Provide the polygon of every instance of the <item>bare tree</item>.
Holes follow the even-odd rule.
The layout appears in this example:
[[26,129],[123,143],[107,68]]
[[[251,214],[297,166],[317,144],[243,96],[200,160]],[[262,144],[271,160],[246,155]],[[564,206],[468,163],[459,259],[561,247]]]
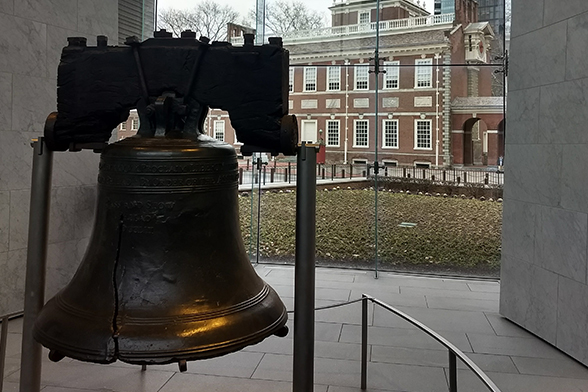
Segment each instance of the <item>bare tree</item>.
[[[326,25],[326,18],[322,13],[310,9],[300,0],[275,0],[266,4],[265,19],[266,32],[270,34],[281,35],[290,32],[300,30],[308,30],[321,28]],[[249,18],[255,25],[255,10],[249,11]]]
[[161,11],[158,18],[158,28],[163,28],[171,32],[178,37],[182,31],[189,29],[209,38],[214,41],[219,41],[226,40],[227,36],[227,23],[234,22],[239,18],[239,14],[235,9],[228,5],[221,5],[212,0],[204,0],[197,5],[193,10],[184,10],[170,9]]

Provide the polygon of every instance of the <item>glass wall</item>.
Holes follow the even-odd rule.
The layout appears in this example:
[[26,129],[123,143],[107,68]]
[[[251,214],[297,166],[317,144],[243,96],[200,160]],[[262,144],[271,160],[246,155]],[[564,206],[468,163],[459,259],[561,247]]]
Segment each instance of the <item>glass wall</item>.
[[[243,45],[244,35],[263,32],[265,43],[270,36],[280,36],[290,56],[288,109],[297,117],[300,140],[317,144],[317,260],[319,264],[340,265],[373,269],[403,269],[430,272],[497,274],[500,257],[501,195],[505,127],[504,116],[504,4],[492,4],[503,23],[487,16],[489,4],[466,0],[451,0],[451,12],[434,12],[434,1],[338,1],[332,2],[267,2],[265,8],[256,8],[256,2],[228,2],[241,15],[229,24],[224,39],[236,46]],[[244,239],[253,261],[272,262],[292,262],[294,257],[296,158],[282,156],[257,158],[240,156],[241,221]],[[233,145],[239,154],[240,146],[226,112],[212,108],[206,122],[206,133]]]

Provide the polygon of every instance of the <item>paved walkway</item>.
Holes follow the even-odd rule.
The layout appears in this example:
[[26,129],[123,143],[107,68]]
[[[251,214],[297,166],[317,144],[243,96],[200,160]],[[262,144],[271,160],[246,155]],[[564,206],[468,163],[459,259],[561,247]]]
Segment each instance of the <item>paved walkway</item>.
[[[376,281],[371,272],[318,268],[316,276],[317,307],[359,298],[362,293],[370,294],[409,314],[435,330],[456,345],[484,370],[503,392],[588,392],[588,369],[537,338],[498,315],[499,286],[498,282],[410,276],[383,272]],[[271,337],[259,344],[220,358],[188,363],[188,372],[179,373],[176,365],[152,366],[142,373],[139,367],[118,362],[110,365],[94,365],[66,359],[56,364],[44,359],[42,380],[43,392],[148,392],[236,392],[291,392],[292,362],[292,330],[287,338]],[[377,308],[370,309],[368,391],[377,392],[447,392],[447,353],[444,348],[407,323]],[[360,392],[360,327],[361,303],[320,311],[316,313],[315,392]],[[289,309],[293,308],[293,268],[288,266],[258,265],[255,270],[277,290]],[[10,321],[8,354],[4,388],[9,392],[18,391],[21,326],[21,320]],[[469,370],[460,365],[457,390],[468,392],[487,391]]]

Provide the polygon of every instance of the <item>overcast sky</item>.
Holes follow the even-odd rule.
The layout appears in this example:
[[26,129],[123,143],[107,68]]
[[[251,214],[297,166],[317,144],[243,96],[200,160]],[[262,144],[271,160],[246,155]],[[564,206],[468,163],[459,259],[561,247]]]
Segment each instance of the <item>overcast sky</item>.
[[[194,7],[200,0],[158,0],[158,8],[161,9],[173,8],[180,9],[189,9]],[[219,3],[224,4],[228,4],[232,6],[243,16],[245,16],[249,10],[255,7],[255,0],[214,0]],[[309,8],[324,12],[325,16],[329,16],[328,7],[333,4],[333,0],[301,0],[302,2],[307,4]],[[425,1],[427,5],[427,10],[432,13],[433,11],[433,0],[420,0],[420,2]]]

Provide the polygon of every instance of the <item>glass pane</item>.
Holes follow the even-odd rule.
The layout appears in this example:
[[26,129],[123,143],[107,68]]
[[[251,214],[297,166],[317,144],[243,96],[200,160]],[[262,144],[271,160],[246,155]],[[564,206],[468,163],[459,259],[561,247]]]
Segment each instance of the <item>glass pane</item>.
[[[499,256],[501,204],[487,201],[499,199],[504,161],[503,78],[501,63],[507,41],[502,0],[463,1],[457,11],[453,0],[402,1],[391,4],[382,2],[379,12],[376,1],[304,1],[289,25],[280,22],[279,16],[291,11],[292,2],[267,1],[263,20],[256,20],[256,2],[223,1],[241,14],[225,30],[228,40],[235,46],[243,45],[245,33],[281,37],[290,55],[288,110],[297,116],[300,140],[316,143],[321,147],[317,159],[317,254],[320,261],[335,263],[348,262],[373,268],[409,268],[431,272],[439,271],[459,259],[467,268],[495,266]],[[250,197],[241,197],[243,233],[253,247],[257,245],[257,215],[260,222],[260,258],[264,260],[290,260],[294,258],[295,194],[289,187],[296,183],[296,157],[268,157],[264,175],[251,170],[251,158],[240,157],[241,180]],[[241,149],[227,113],[211,107],[206,123],[206,133]],[[259,183],[263,187],[278,187],[257,199]],[[472,216],[479,216],[480,226],[472,226]],[[160,6],[173,4],[171,0],[160,0]]]

